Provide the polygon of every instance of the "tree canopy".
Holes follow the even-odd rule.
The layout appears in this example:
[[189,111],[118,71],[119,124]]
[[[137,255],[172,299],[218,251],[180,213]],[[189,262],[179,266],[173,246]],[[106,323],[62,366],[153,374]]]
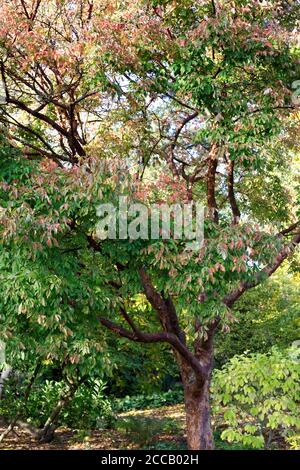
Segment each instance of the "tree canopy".
[[[0,105],[1,140],[0,231],[1,337],[12,351],[15,345],[40,359],[68,363],[69,372],[84,376],[91,368],[113,367],[114,340],[107,331],[137,343],[166,343],[174,353],[182,378],[185,393],[189,449],[208,449],[213,447],[209,418],[208,392],[213,364],[213,341],[218,328],[225,334],[235,320],[234,304],[249,290],[258,286],[274,274],[285,261],[293,256],[300,241],[299,220],[299,159],[294,142],[299,119],[296,82],[299,77],[298,1],[206,1],[174,0],[123,2],[102,0],[0,1],[0,61],[4,102]],[[97,234],[98,204],[117,203],[123,194],[132,202],[142,202],[149,210],[151,204],[200,203],[206,206],[203,245],[197,250],[186,250],[186,239],[177,240],[172,226],[170,238],[110,239],[100,240]]]

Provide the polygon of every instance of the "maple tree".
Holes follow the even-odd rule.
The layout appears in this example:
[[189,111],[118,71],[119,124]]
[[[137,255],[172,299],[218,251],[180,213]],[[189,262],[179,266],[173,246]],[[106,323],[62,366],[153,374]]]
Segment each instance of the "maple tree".
[[[294,154],[288,152],[281,132],[298,117],[293,85],[299,74],[299,48],[297,44],[298,2],[268,1],[175,1],[108,2],[104,1],[1,2],[2,23],[0,28],[1,68],[5,99],[0,116],[6,138],[14,145],[21,145],[23,154],[33,160],[24,182],[18,176],[11,181],[4,177],[2,201],[3,246],[31,253],[51,271],[52,258],[58,257],[58,270],[70,257],[76,265],[78,292],[89,292],[84,307],[80,300],[68,299],[75,325],[82,308],[86,308],[93,326],[96,320],[117,335],[139,343],[167,343],[174,353],[183,381],[187,421],[187,441],[190,449],[212,449],[213,441],[210,419],[209,389],[213,363],[213,342],[218,327],[227,332],[234,319],[232,310],[239,297],[272,275],[295,250],[300,241],[297,182],[292,181],[286,189],[283,170],[289,175],[289,166],[298,164]],[[115,201],[125,188],[133,200],[150,202],[201,201],[207,206],[204,246],[198,251],[186,251],[184,242],[176,240],[98,240],[96,234],[98,203]],[[50,311],[46,318],[31,318],[33,322],[54,321]],[[32,304],[19,311],[28,315],[36,306]],[[10,299],[12,309],[18,300]],[[90,278],[93,288],[86,288]],[[73,297],[72,289],[64,294]],[[102,162],[110,160],[108,168]]]

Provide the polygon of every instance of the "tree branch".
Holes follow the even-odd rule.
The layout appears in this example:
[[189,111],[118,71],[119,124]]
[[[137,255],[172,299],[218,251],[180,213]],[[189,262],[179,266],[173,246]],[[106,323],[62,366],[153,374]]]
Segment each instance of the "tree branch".
[[169,306],[160,294],[155,289],[149,276],[144,269],[140,269],[139,273],[142,285],[146,296],[148,300],[158,315],[159,320],[164,330],[176,334],[180,334],[180,329],[174,306],[171,303],[171,299],[169,299]]
[[298,221],[285,229],[280,232],[279,232],[277,236],[284,236],[289,234],[295,230],[300,224],[300,220]]
[[197,375],[203,376],[205,373],[205,369],[194,355],[182,343],[177,336],[171,333],[166,332],[148,333],[144,333],[139,330],[136,332],[131,332],[127,330],[121,326],[105,318],[101,317],[100,316],[99,320],[103,326],[105,326],[116,334],[136,342],[147,343],[153,343],[164,342],[168,343],[174,347],[174,348],[182,357],[192,368]]
[[272,264],[268,266],[258,273],[254,277],[253,281],[243,282],[235,289],[230,293],[223,298],[223,302],[227,307],[231,308],[238,299],[248,290],[257,286],[264,280],[266,276],[269,277],[280,267],[283,262],[296,248],[300,242],[300,231],[294,236],[292,241],[281,249],[275,258]]

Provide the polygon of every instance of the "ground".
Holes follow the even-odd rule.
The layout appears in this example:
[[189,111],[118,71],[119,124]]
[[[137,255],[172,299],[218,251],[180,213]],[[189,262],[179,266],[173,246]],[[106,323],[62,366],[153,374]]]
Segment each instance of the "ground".
[[[0,450],[9,450],[13,449],[20,450],[73,450],[77,449],[88,450],[106,450],[129,449],[149,448],[153,446],[155,448],[166,445],[167,447],[184,448],[185,441],[184,428],[184,412],[182,404],[175,406],[124,413],[119,415],[114,425],[113,429],[109,429],[88,431],[74,431],[69,429],[59,428],[56,432],[56,436],[53,442],[46,444],[37,444],[35,440],[26,432],[18,428],[6,438],[4,442],[0,444]],[[0,434],[4,431],[5,427],[0,425]]]
[[[26,432],[18,428],[7,436],[4,442],[0,444],[0,450],[114,450],[131,450],[138,449],[175,450],[186,449],[185,422],[184,405],[176,405],[152,409],[127,412],[119,415],[109,429],[87,431],[85,430],[75,431],[70,429],[60,428],[56,431],[55,439],[50,444],[39,444]],[[219,433],[215,433],[215,440],[216,448],[220,450],[247,450],[240,446],[230,446],[219,439]],[[5,429],[4,424],[0,422],[0,435]]]

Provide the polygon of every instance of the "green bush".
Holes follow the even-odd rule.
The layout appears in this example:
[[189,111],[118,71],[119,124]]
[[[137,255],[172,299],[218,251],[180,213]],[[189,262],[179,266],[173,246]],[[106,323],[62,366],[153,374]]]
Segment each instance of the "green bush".
[[161,393],[155,393],[151,395],[146,395],[126,396],[125,398],[119,399],[114,400],[113,405],[113,409],[117,412],[125,412],[135,410],[157,408],[164,406],[177,404],[183,402],[183,393],[182,389],[176,389],[165,392]]
[[[57,422],[58,426],[64,426],[78,429],[101,428],[109,426],[113,419],[113,415],[111,405],[105,394],[105,384],[100,380],[94,379],[88,381],[80,386],[72,399],[60,413]],[[18,386],[18,390],[17,394],[13,383],[7,385],[5,392],[5,399],[0,402],[0,414],[9,419],[15,416],[19,413],[25,419],[38,427],[43,425],[55,407],[60,397],[66,390],[66,384],[62,381],[45,380],[45,382],[37,383],[33,388],[31,392],[26,407],[23,406],[22,393],[22,387]]]
[[246,354],[232,358],[222,369],[215,372],[213,381],[212,392],[214,413],[219,424],[225,427],[221,435],[222,439],[259,449],[273,447],[279,441],[294,442],[296,433],[300,426],[299,405],[300,397],[299,392],[300,370],[299,364],[300,350],[295,348],[283,351],[273,348],[268,354]]

